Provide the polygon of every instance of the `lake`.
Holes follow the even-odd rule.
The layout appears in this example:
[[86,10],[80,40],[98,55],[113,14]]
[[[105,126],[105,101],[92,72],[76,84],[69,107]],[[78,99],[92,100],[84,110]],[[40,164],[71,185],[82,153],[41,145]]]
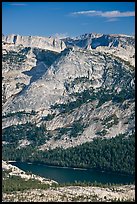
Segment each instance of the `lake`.
[[60,167],[44,165],[45,164],[35,164],[23,162],[10,162],[10,163],[27,172],[28,171],[33,173],[34,174],[47,178],[57,181],[59,183],[65,183],[67,182],[72,183],[76,181],[80,181],[81,182],[85,181],[90,182],[97,182],[105,184],[107,183],[122,184],[129,184],[134,182],[135,181],[135,177],[133,176],[129,176],[122,174],[111,173],[107,172],[103,172],[90,169],[69,168]]

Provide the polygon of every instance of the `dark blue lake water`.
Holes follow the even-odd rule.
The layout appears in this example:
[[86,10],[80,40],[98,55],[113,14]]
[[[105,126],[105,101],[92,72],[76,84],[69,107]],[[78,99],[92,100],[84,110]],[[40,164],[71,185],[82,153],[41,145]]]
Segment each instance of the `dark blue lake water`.
[[129,184],[134,182],[135,180],[134,176],[128,176],[120,174],[104,172],[88,169],[80,169],[68,168],[51,166],[39,164],[34,164],[23,162],[9,162],[12,164],[16,166],[25,171],[28,171],[33,173],[34,174],[39,175],[46,178],[52,179],[60,183],[64,183],[68,182],[72,183],[76,181],[80,181],[81,182],[85,181],[90,182],[99,182],[105,184],[105,183],[124,184]]

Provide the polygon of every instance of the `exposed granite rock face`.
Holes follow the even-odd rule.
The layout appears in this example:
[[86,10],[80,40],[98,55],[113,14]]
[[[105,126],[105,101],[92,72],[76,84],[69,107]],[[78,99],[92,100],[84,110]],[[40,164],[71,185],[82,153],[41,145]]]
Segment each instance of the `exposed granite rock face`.
[[[45,109],[49,109],[52,104],[57,103],[65,103],[70,97],[68,95],[81,92],[87,89],[92,89],[97,92],[100,88],[115,89],[117,93],[117,88],[121,89],[126,86],[130,86],[131,82],[134,77],[133,72],[124,63],[117,60],[109,55],[105,55],[95,50],[91,51],[85,51],[78,49],[62,51],[61,57],[52,64],[48,69],[42,62],[37,64],[32,75],[32,70],[27,72],[22,72],[28,76],[32,76],[29,84],[25,87],[24,91],[17,95],[13,102],[8,105],[8,103],[4,106],[3,111],[17,111],[28,108],[29,109],[40,110],[41,108]],[[37,73],[39,73],[39,77],[36,78]],[[84,78],[87,82],[83,82]],[[80,82],[77,82],[79,78]]]
[[106,53],[110,53],[125,60],[130,62],[131,64],[131,65],[135,66],[135,38],[134,36],[110,34],[101,34],[91,33],[89,34],[81,35],[81,36],[74,38],[67,38],[63,39],[67,47],[74,47],[74,46],[82,48],[92,50],[90,49],[95,49],[106,52]]
[[9,44],[19,45],[23,45],[25,47],[36,47],[44,49],[51,50],[58,52],[59,52],[65,49],[65,47],[66,47],[64,42],[59,40],[59,39],[51,37],[47,37],[31,36],[24,36],[16,35],[12,34],[14,35],[2,36],[2,41]]
[[[48,131],[52,132],[52,137],[44,144],[39,147],[41,149],[60,147],[67,148],[71,146],[76,146],[87,141],[92,141],[94,137],[102,137],[107,138],[114,137],[121,133],[130,133],[134,130],[135,124],[134,107],[135,109],[134,98],[134,93],[135,89],[134,80],[135,69],[130,60],[128,62],[130,47],[134,54],[134,41],[133,37],[125,36],[110,36],[105,37],[104,35],[84,36],[75,40],[75,42],[89,38],[95,38],[100,42],[104,39],[109,41],[109,44],[101,44],[91,49],[83,47],[79,48],[79,44],[70,48],[61,47],[60,40],[57,45],[52,38],[28,37],[24,37],[12,35],[7,37],[3,36],[3,41],[7,42],[3,44],[3,66],[2,71],[3,81],[3,128],[14,125],[20,124],[24,124],[28,121],[34,123],[38,126],[45,125]],[[81,125],[81,133],[78,133],[76,138],[72,137],[70,131],[75,124]],[[23,114],[18,118],[15,114],[24,111],[30,114],[32,110],[37,114],[33,115],[27,115]],[[66,131],[57,140],[56,138],[61,128]],[[15,113],[14,115],[6,116],[11,113]],[[50,119],[44,119],[50,115]],[[114,41],[119,42],[114,45]],[[134,57],[131,59],[134,61]]]

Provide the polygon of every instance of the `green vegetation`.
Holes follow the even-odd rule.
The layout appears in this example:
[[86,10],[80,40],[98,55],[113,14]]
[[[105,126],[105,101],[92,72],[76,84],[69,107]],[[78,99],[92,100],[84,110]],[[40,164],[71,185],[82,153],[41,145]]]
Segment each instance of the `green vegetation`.
[[[4,160],[9,160],[26,161],[42,163],[63,166],[71,167],[92,168],[103,170],[126,173],[130,174],[134,174],[135,170],[135,135],[133,134],[127,137],[124,135],[120,135],[110,139],[105,139],[97,138],[92,141],[94,142],[88,142],[73,148],[64,149],[62,148],[57,148],[53,150],[45,151],[38,151],[37,147],[43,144],[51,137],[53,137],[54,132],[48,132],[44,126],[37,127],[35,124],[27,123],[22,125],[12,126],[4,129],[2,137],[3,141],[7,142],[7,144],[3,144],[2,151],[2,155]],[[79,121],[75,121],[71,126],[64,128],[56,129],[57,137],[61,137],[63,134],[67,134],[70,138],[75,137],[82,133],[84,129],[83,124]],[[22,148],[18,148],[20,139],[26,139],[32,143]],[[104,123],[109,124],[108,122],[113,118],[114,121],[117,122],[117,118],[113,115],[105,119]],[[104,129],[100,134],[103,136],[106,133]]]
[[99,101],[96,107],[97,108],[101,107],[104,103],[112,100],[113,103],[120,104],[118,103],[122,104],[125,100],[134,100],[135,96],[135,91],[129,87],[125,92],[125,89],[122,90],[118,93],[113,90],[109,89],[108,91],[106,88],[102,88],[100,89],[96,92],[95,93],[93,89],[89,89],[82,91],[84,92],[74,93],[69,96],[75,96],[76,98],[76,100],[75,101],[71,101],[67,103],[63,104],[57,104],[51,105],[51,109],[58,109],[60,113],[70,113],[75,109],[88,102],[93,102],[91,101],[97,100]]
[[23,88],[21,89],[25,88],[26,85],[23,83],[18,82],[16,85],[16,89]]
[[68,128],[70,127],[65,127],[67,128],[60,128],[56,129],[56,135],[54,139],[55,141],[60,139],[64,134],[68,134],[70,129]]
[[81,134],[82,134],[82,133],[84,130],[85,126],[79,121],[76,121],[72,123],[73,124],[64,128],[60,128],[56,129],[57,133],[56,132],[57,136],[56,135],[55,140],[57,140],[61,138],[61,135],[62,137],[65,133],[66,134],[70,137],[68,138],[76,137]]
[[2,182],[2,192],[5,193],[9,193],[17,191],[22,191],[30,189],[45,189],[49,188],[49,185],[48,184],[44,184],[39,181],[38,181],[34,179],[26,180],[18,176],[12,176],[14,175],[10,176],[10,174],[8,178],[5,177]]
[[119,121],[117,116],[115,115],[117,114],[113,114],[109,116],[104,120],[103,119],[102,125],[103,125],[107,128],[109,128],[113,126],[113,125],[117,125]]
[[56,149],[45,152],[40,151],[33,155],[30,160],[32,162],[38,162],[55,165],[72,167],[91,168],[102,170],[117,172],[130,174],[134,174],[135,172],[135,134],[128,136],[128,138],[125,138],[125,135],[120,135],[110,139],[102,139],[98,138],[93,140],[93,142],[88,142],[73,148],[64,149],[60,148],[56,148]]
[[[135,70],[135,67],[131,65],[131,63],[130,62],[123,59],[119,57],[112,54],[109,54],[117,60],[125,64],[126,65],[133,71]],[[133,57],[135,57],[134,55]]]
[[53,119],[55,115],[56,114],[48,114],[47,116],[43,116],[42,119],[42,121],[49,121]]
[[88,75],[87,77],[83,76],[84,77],[78,77],[73,80],[69,85],[71,87],[72,87],[77,84],[82,83],[86,83],[87,82],[92,83],[92,80],[89,80]]
[[49,188],[55,189],[59,187],[74,186],[81,186],[83,187],[92,186],[104,188],[109,188],[113,190],[115,186],[120,186],[120,184],[107,183],[105,184],[99,183],[95,181],[96,182],[91,182],[83,181],[85,182],[76,181],[72,183],[66,182],[68,183],[52,183],[51,185],[42,183],[40,181],[33,179],[26,180],[18,176],[13,175],[9,175],[10,170],[3,170],[2,173],[2,192],[5,193],[11,193],[17,191],[24,191],[32,189],[45,189],[45,190]]
[[73,96],[76,96],[76,101],[72,101],[68,103],[64,104],[57,104],[57,103],[53,105],[51,105],[51,109],[60,109],[58,110],[62,113],[69,113],[73,111],[74,109],[79,107],[85,103],[89,101],[91,101],[95,99],[96,99],[96,97],[94,93],[91,94],[91,90],[85,90],[82,92],[78,93],[74,93]]
[[113,120],[115,125],[116,123],[117,125],[118,117],[115,115],[117,114],[113,114],[111,115],[105,118],[107,119],[103,120],[102,124],[104,125],[109,122]]
[[26,139],[30,141],[32,141],[34,146],[37,145],[43,144],[43,142],[45,142],[47,136],[46,134],[46,130],[44,126],[37,127],[35,124],[30,123],[26,123],[26,124],[17,125],[8,127],[4,129],[3,128],[2,136],[4,141],[12,143],[13,146],[17,146],[19,140],[22,139]]
[[80,123],[82,122],[77,121],[73,123],[70,130],[70,137],[77,137],[78,134],[82,134],[83,130],[84,132],[84,128],[85,126]]
[[91,90],[84,90],[83,92],[77,93],[73,93],[73,96],[77,97],[76,98],[76,100],[65,104],[57,104],[51,105],[51,109],[57,109],[62,113],[69,113],[73,111],[74,109],[79,107],[85,103],[90,102],[94,100],[99,100],[97,107],[97,108],[99,107],[106,102],[111,100],[116,103],[120,103],[127,99],[133,99],[135,95],[134,91],[127,92],[123,91],[122,91],[118,94],[111,92],[110,90],[102,89],[97,92],[93,92],[92,88]]
[[19,118],[23,117],[23,115],[36,115],[36,113],[33,109],[30,113],[25,111],[13,112],[7,114],[2,116],[2,118],[6,118],[10,117],[15,116]]
[[[56,129],[55,131],[47,131],[45,125],[41,125],[40,127],[37,127],[36,124],[29,123],[16,125],[11,126],[4,129],[3,128],[2,136],[2,140],[6,142],[7,142],[7,144],[3,144],[3,159],[6,160],[12,160],[25,161],[30,158],[32,153],[37,151],[37,147],[43,144],[56,134],[55,140],[60,139],[62,135],[67,134],[71,137],[75,137],[82,133],[84,129],[84,126],[79,122],[81,121],[76,121],[69,127]],[[22,148],[18,148],[19,146],[19,141],[26,139],[30,142],[30,144]],[[20,118],[23,114],[27,114],[23,112],[22,113],[18,113]],[[48,116],[49,119],[52,116]]]
[[112,100],[113,94],[110,90],[102,89],[99,90],[101,91],[98,91],[96,95],[97,95],[97,99],[99,99],[99,101],[97,107],[97,108],[101,106],[103,105],[101,104],[105,104],[104,103],[109,101]]
[[[65,183],[62,184],[52,183],[52,185],[41,183],[40,181],[33,179],[26,180],[18,176],[9,175],[9,171],[5,171],[5,170],[1,173],[3,173],[2,188],[2,192],[4,193],[8,193],[8,194],[12,193],[16,193],[16,191],[18,191],[22,192],[28,190],[35,189],[39,189],[46,190],[50,188],[51,189],[57,189],[59,187],[76,186],[83,186],[81,187],[93,186],[97,187],[106,188],[114,189],[114,187],[119,186],[121,185],[119,184],[115,184],[111,183],[105,184],[94,182],[93,183],[84,181],[84,182]],[[43,195],[42,193],[41,197]]]
[[27,57],[26,56],[23,52],[22,54],[22,51],[18,52],[13,51],[9,51],[9,52],[6,53],[8,54],[3,54],[2,57],[2,61],[5,62],[9,61],[9,63],[16,63],[20,65],[25,61]]
[[127,90],[129,89],[125,90],[124,89],[122,90],[118,93],[115,95],[113,95],[112,100],[112,102],[117,103],[122,103],[126,100],[130,100],[129,99],[131,100],[135,98],[135,91],[132,89],[131,89]]
[[[2,192],[7,194],[6,195],[4,199],[3,200],[3,201],[10,202],[26,202],[26,196],[30,199],[29,201],[31,202],[31,195],[30,198],[29,198],[30,192],[27,192],[27,190],[37,189],[46,190],[48,189],[53,190],[58,190],[59,187],[65,187],[74,186],[74,190],[75,188],[75,186],[80,186],[84,187],[89,186],[95,186],[103,188],[107,188],[113,191],[114,191],[116,184],[113,188],[113,184],[108,184],[104,185],[94,182],[96,183],[84,183],[86,182],[81,183],[79,182],[71,184],[67,183],[62,185],[53,183],[51,186],[47,184],[40,183],[39,181],[33,180],[28,180],[26,181],[17,176],[10,176],[10,177],[2,182]],[[81,202],[85,201],[94,202],[98,202],[103,200],[99,200],[98,196],[95,192],[93,195],[82,195],[84,194],[78,195],[74,195],[70,198],[68,200],[68,193],[66,194],[65,192],[61,194],[60,197],[62,201]],[[111,199],[113,198],[108,199],[107,196],[104,196],[104,199],[111,202],[134,202],[134,200],[129,200],[131,199],[126,200],[123,198],[122,200],[118,198]],[[45,196],[43,192],[41,191],[39,191],[39,196],[44,198]]]
[[[132,88],[130,84],[132,79],[134,78],[134,73],[130,72],[123,66],[123,61],[120,59],[115,59],[114,68],[111,72],[110,69],[105,68],[107,69],[104,71],[103,78],[104,82],[105,82],[101,88],[95,90],[92,88],[87,89],[81,92],[74,92],[68,95],[73,98],[76,97],[75,101],[71,101],[67,103],[63,104],[57,104],[57,103],[51,106],[51,109],[57,109],[62,113],[69,113],[75,109],[88,102],[93,102],[91,101],[97,100],[99,101],[97,106],[95,107],[97,108],[101,107],[105,102],[111,101],[117,105],[121,104],[126,100],[134,100],[135,96],[135,93],[134,88]],[[69,88],[74,88],[74,86],[80,83],[82,84],[87,82],[91,84],[92,84],[92,80],[89,80],[88,76],[86,77],[78,77],[73,80],[73,81],[69,82],[65,82],[64,86],[65,86],[67,91],[69,92]],[[118,92],[117,92],[116,88],[118,84],[120,84],[119,88],[122,89]],[[124,63],[130,67],[130,65],[125,62]],[[104,57],[106,57],[105,54]]]
[[107,130],[104,129],[95,133],[100,136],[105,136],[107,134]]
[[86,181],[80,182],[82,181],[76,181],[72,183],[67,182],[65,183],[60,183],[56,184],[56,183],[53,184],[55,188],[59,186],[59,187],[70,186],[84,186],[82,187],[92,186],[104,188],[110,188],[111,190],[111,186],[113,188],[115,186],[121,186],[124,184],[120,184],[108,183],[104,183],[106,184],[95,181],[94,182]]

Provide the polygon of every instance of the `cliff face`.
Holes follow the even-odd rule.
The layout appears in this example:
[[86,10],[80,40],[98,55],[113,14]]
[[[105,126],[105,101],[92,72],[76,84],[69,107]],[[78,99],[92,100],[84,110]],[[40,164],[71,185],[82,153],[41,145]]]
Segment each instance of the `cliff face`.
[[48,50],[57,51],[55,52],[60,52],[66,48],[64,47],[66,47],[64,42],[59,40],[59,39],[51,37],[47,37],[31,36],[26,36],[14,35],[10,35],[8,36],[2,36],[2,41],[9,44],[19,45],[23,45],[25,47],[36,47]]
[[83,49],[90,49],[88,50],[94,49],[102,51],[108,53],[110,53],[125,60],[130,62],[131,64],[131,65],[135,66],[135,54],[134,56],[135,50],[135,39],[133,36],[121,35],[106,34],[102,34],[90,33],[91,34],[87,34],[79,36],[75,38],[68,38],[62,39],[65,43],[67,47],[79,47]]
[[[53,38],[13,36],[3,37],[3,65],[2,69],[3,73],[3,128],[19,124],[25,124],[30,121],[38,126],[43,124],[50,133],[48,140],[44,142],[38,148],[42,150],[49,148],[61,147],[65,148],[78,145],[88,141],[92,141],[94,137],[110,138],[122,133],[130,134],[134,129],[135,124],[134,107],[135,109],[134,93],[135,89],[134,82],[135,75],[134,60],[134,46],[133,37],[122,36],[110,36],[106,38],[100,35],[94,36],[94,40],[87,45],[100,41],[100,45],[90,49],[73,45],[71,48],[65,48],[69,44],[64,45],[62,41]],[[86,36],[76,39],[80,41],[92,37]],[[132,60],[128,61],[130,49],[132,50]],[[112,37],[117,43],[110,46]],[[30,114],[33,110],[36,114]],[[109,44],[104,44],[109,40]]]

